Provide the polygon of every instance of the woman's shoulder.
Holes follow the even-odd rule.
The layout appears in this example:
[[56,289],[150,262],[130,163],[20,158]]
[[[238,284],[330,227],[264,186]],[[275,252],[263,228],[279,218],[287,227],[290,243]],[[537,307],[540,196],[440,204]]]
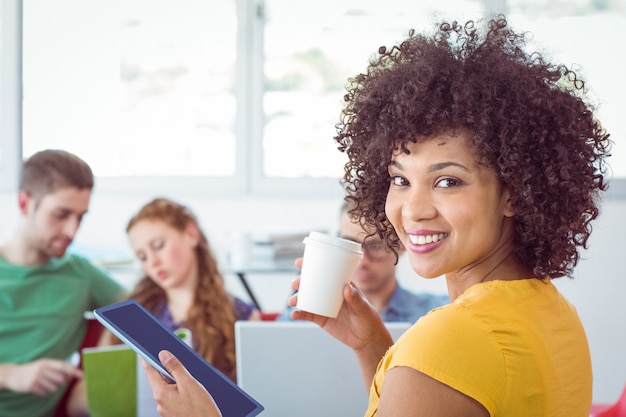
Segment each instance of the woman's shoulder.
[[468,349],[473,346],[480,350],[496,353],[498,342],[492,337],[493,329],[488,318],[481,311],[465,304],[456,302],[435,309],[422,317],[401,336],[396,344],[397,354],[403,354],[412,355],[416,347],[427,355],[436,355],[441,352],[450,349],[456,349],[464,346]]
[[481,325],[473,316],[473,311],[465,305],[458,303],[451,303],[449,304],[435,308],[417,320],[414,325],[409,328],[405,334],[408,337],[418,338],[429,337],[436,337],[462,327],[470,327],[475,328]]
[[401,336],[390,350],[389,368],[403,366],[415,369],[463,392],[466,387],[455,385],[455,381],[463,380],[476,373],[492,375],[494,380],[503,381],[505,376],[505,363],[501,345],[488,320],[484,320],[480,315],[462,305],[453,303],[433,310],[421,318]]

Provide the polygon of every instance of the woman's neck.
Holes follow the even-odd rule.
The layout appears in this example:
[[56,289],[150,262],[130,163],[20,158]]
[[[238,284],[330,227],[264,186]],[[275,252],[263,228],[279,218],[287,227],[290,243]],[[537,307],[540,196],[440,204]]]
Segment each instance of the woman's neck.
[[453,301],[470,287],[478,283],[496,280],[503,280],[507,281],[523,279],[534,278],[534,274],[531,268],[524,264],[512,252],[505,256],[498,258],[493,258],[485,262],[475,265],[468,266],[460,270],[446,274],[446,281],[450,300]]
[[193,303],[194,293],[186,289],[174,289],[172,290],[168,290],[167,295],[167,302],[170,313],[174,322],[179,323],[184,322],[187,318],[190,309]]

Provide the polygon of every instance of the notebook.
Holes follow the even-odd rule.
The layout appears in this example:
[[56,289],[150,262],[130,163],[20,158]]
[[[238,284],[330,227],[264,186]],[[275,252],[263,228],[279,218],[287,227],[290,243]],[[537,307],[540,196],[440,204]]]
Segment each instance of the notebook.
[[[89,409],[89,417],[159,417],[155,400],[144,369],[133,350],[125,345],[119,345],[89,347],[81,349],[82,356],[85,386]],[[182,328],[175,331],[176,335],[188,345],[192,345],[192,337],[190,329]]]
[[125,345],[84,348],[82,352],[82,358],[86,393],[89,406],[90,417],[135,417],[137,408],[136,382],[137,378],[136,353]]
[[[357,360],[351,349],[335,339],[314,323],[299,321],[288,322],[238,321],[235,326],[235,334],[237,361],[237,381],[239,386],[265,406],[264,416],[273,417],[311,417],[327,416],[362,417],[367,409],[369,387],[365,386]],[[410,327],[412,323],[386,323],[395,340]]]

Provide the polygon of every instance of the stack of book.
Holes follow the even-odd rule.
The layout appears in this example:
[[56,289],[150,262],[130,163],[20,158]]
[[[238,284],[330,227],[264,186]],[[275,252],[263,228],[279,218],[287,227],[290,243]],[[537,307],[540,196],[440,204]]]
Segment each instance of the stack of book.
[[252,265],[260,268],[265,267],[269,269],[290,269],[294,268],[294,260],[303,256],[304,248],[303,240],[310,233],[309,232],[299,232],[272,234],[254,239],[252,247]]

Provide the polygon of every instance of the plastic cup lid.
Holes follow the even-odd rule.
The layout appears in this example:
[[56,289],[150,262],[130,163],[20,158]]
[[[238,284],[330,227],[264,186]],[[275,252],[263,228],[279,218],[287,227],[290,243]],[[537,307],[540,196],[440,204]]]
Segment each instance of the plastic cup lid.
[[349,251],[358,253],[362,255],[362,248],[361,244],[353,241],[341,238],[336,236],[332,236],[321,232],[311,231],[308,236],[304,240],[305,245],[309,241],[314,241],[325,244],[341,248]]

